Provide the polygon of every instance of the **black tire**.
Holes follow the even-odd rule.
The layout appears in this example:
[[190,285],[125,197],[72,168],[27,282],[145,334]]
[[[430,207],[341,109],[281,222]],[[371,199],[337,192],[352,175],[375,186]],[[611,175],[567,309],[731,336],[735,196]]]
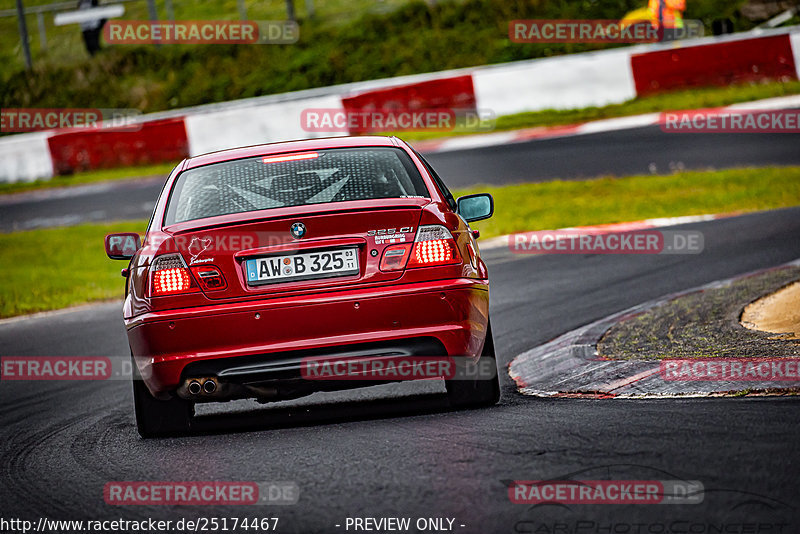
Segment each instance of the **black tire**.
[[445,380],[448,398],[451,406],[459,408],[466,407],[479,407],[496,405],[500,398],[499,375],[498,371],[491,327],[492,323],[488,322],[486,338],[480,360],[484,362],[488,359],[492,364],[483,363],[484,366],[493,366],[495,372],[492,378],[476,378],[472,380]]
[[185,434],[189,432],[191,419],[194,414],[194,403],[177,397],[166,400],[161,400],[154,398],[141,378],[136,364],[132,362],[134,409],[138,433],[143,438]]

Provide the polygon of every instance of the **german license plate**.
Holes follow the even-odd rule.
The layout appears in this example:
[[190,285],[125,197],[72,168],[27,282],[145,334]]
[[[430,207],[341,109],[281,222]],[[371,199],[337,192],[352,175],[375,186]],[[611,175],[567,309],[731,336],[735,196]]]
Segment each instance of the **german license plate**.
[[303,253],[281,256],[272,256],[245,260],[246,272],[248,286],[282,282],[352,275],[360,273],[356,247],[331,250]]

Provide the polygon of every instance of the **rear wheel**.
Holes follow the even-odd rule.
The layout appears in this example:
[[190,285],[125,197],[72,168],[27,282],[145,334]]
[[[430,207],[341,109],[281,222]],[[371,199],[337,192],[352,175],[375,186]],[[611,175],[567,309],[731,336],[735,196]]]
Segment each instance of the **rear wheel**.
[[194,403],[175,397],[168,400],[159,400],[152,396],[140,375],[136,364],[132,358],[134,407],[138,433],[144,438],[182,434],[188,433],[190,426],[190,420],[194,413]]
[[[491,406],[497,403],[500,397],[499,377],[491,327],[491,322],[488,322],[486,338],[480,360],[480,369],[484,372],[478,373],[476,364],[468,373],[474,372],[476,379],[461,379],[447,380],[445,383],[450,404],[455,407],[468,407]],[[493,376],[484,378],[486,369],[494,369]]]

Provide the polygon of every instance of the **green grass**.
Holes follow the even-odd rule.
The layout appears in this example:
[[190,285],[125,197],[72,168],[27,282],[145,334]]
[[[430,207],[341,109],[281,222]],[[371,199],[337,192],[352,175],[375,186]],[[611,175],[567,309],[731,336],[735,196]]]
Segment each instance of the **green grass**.
[[[656,217],[772,209],[800,205],[800,167],[788,167],[681,173],[669,176],[636,176],[616,179],[608,178],[583,181],[563,181],[495,187],[483,186],[457,191],[457,195],[482,191],[495,196],[495,216],[490,220],[476,223],[484,238],[516,231],[550,229],[604,223],[620,222]],[[34,230],[0,235],[0,317],[4,317],[66,307],[92,301],[122,297],[124,282],[119,273],[125,262],[108,260],[104,253],[103,238],[108,233],[130,231],[145,232],[146,220],[108,224],[90,224],[71,227]]]
[[[27,17],[32,34],[34,62],[32,71],[23,71],[14,17],[0,18],[0,107],[62,107],[125,108],[151,112],[338,84],[603,49],[615,45],[576,43],[512,43],[508,37],[508,22],[514,19],[613,19],[642,6],[642,0],[564,0],[550,2],[542,0],[444,0],[435,2],[419,0],[315,0],[320,15],[313,20],[304,18],[304,2],[296,0],[301,30],[298,42],[290,45],[110,45],[90,59],[82,48],[78,26],[71,25],[52,32],[51,47],[43,53],[37,45],[35,17]],[[701,19],[708,28],[714,18],[733,18],[737,32],[749,29],[753,23],[742,18],[738,9],[746,0],[694,0],[688,3],[686,18]],[[177,18],[202,19],[237,18],[236,0],[173,0]],[[260,2],[248,0],[248,14],[251,20],[285,18],[284,1]],[[126,3],[126,20],[146,18],[145,1]],[[158,0],[159,16],[164,18],[164,0]],[[0,0],[0,8],[13,6],[12,0]]]
[[0,317],[5,317],[61,308],[87,302],[115,298],[122,298],[124,290],[124,280],[120,275],[120,269],[126,266],[125,262],[109,260],[105,254],[103,242],[105,234],[117,232],[145,232],[147,221],[107,224],[91,224],[69,227],[27,231],[0,235]]
[[70,186],[124,179],[133,179],[154,176],[161,176],[166,177],[171,172],[175,165],[171,163],[164,163],[155,165],[135,167],[127,167],[115,169],[105,169],[85,172],[64,176],[58,176],[48,180],[40,180],[32,182],[21,182],[5,184],[0,184],[0,194],[7,194],[46,188]]
[[[721,107],[733,104],[769,98],[800,94],[800,82],[792,81],[728,86],[724,87],[685,90],[632,99],[623,103],[597,107],[563,110],[547,110],[526,112],[498,117],[493,131],[505,131],[525,128],[574,124],[596,120],[657,112]],[[476,132],[463,129],[449,132],[438,131],[398,132],[393,134],[409,141],[417,141],[459,135],[468,135]]]
[[[78,24],[55,26],[53,22],[53,11],[44,16],[47,44],[47,48],[43,49],[35,14],[26,16],[32,54],[35,62],[41,65],[70,65],[79,66],[91,60],[85,48]],[[376,14],[388,12],[407,2],[402,0],[315,0],[314,5],[316,19],[330,26],[336,26],[348,23],[362,15],[370,13]],[[171,0],[176,20],[237,20],[239,16],[237,0]],[[0,68],[0,72],[22,68],[22,56],[16,17],[1,17],[0,22],[0,48],[9,60]],[[249,20],[286,20],[286,3],[282,0],[265,1],[257,0],[244,0]],[[125,20],[149,20],[149,15],[146,1],[124,3],[125,13],[121,18]],[[295,0],[296,15],[300,20],[308,18],[305,0]],[[165,0],[156,0],[157,9],[160,19],[167,19],[167,9]],[[52,0],[25,0],[24,4],[26,8],[52,3]],[[15,0],[0,0],[0,10],[15,9]]]
[[582,181],[561,181],[503,186],[476,186],[453,193],[459,195],[480,192],[490,192],[495,198],[495,215],[491,219],[476,223],[474,227],[480,230],[483,238],[520,231],[554,229],[569,227],[640,220],[648,218],[763,210],[800,205],[800,167],[771,167],[712,171],[685,172],[666,176],[636,176],[621,178],[604,178]]

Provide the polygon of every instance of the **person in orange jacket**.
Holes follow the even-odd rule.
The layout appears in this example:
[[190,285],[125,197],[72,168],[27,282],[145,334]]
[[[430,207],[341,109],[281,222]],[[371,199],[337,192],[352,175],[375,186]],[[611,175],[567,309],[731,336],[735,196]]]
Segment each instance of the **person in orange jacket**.
[[648,9],[651,15],[651,21],[653,26],[658,29],[663,28],[666,30],[671,30],[683,28],[683,19],[682,15],[685,10],[685,0],[649,0]]

